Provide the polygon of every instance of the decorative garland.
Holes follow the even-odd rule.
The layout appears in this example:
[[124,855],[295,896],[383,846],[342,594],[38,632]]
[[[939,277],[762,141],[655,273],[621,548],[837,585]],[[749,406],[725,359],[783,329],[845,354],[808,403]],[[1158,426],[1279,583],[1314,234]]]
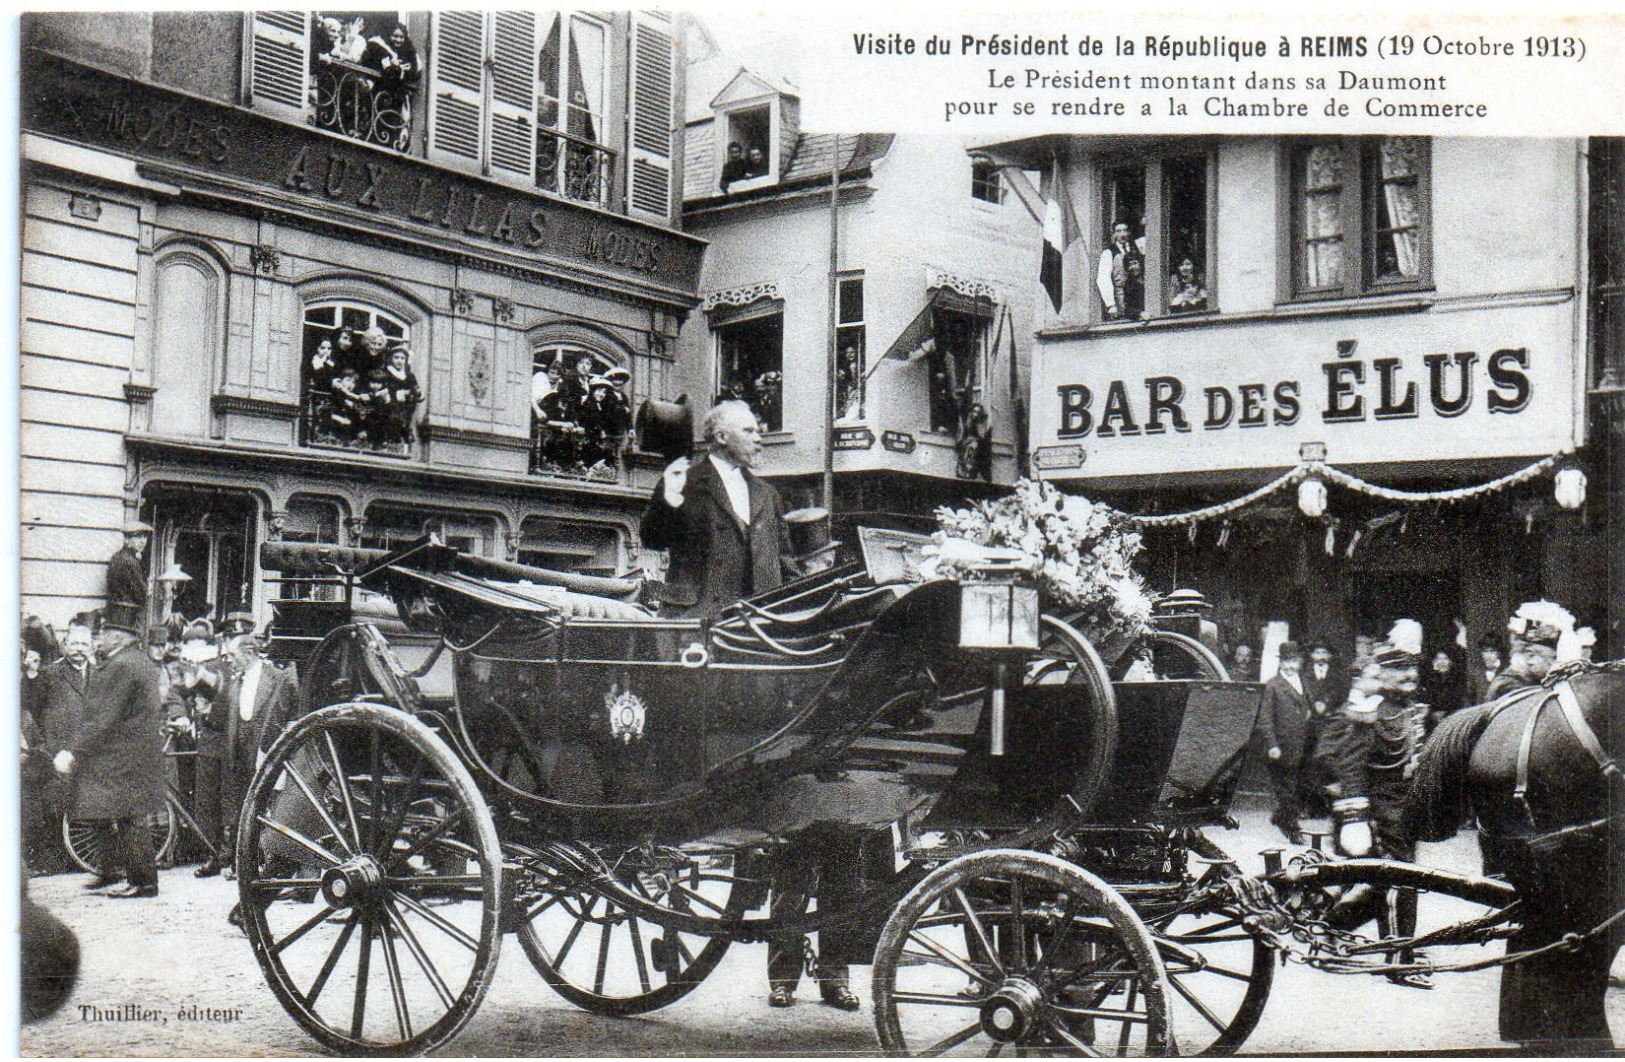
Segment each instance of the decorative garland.
[[1392,501],[1453,503],[1493,493],[1534,479],[1550,469],[1567,455],[1558,453],[1539,460],[1515,472],[1475,486],[1439,491],[1403,491],[1371,483],[1320,461],[1305,461],[1274,480],[1247,494],[1230,501],[1183,513],[1126,516],[1132,523],[1141,527],[1183,526],[1228,515],[1300,480],[1319,477],[1353,491]]

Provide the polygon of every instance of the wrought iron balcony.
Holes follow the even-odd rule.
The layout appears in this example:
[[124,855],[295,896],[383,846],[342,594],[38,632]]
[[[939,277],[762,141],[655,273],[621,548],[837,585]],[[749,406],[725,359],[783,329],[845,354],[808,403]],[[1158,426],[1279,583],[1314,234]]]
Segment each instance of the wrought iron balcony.
[[544,128],[537,130],[536,183],[541,190],[600,207],[608,205],[614,163],[616,154],[613,150],[564,132]]
[[368,67],[325,56],[320,58],[312,80],[313,120],[317,127],[340,133],[347,137],[404,151],[410,147],[413,86]]

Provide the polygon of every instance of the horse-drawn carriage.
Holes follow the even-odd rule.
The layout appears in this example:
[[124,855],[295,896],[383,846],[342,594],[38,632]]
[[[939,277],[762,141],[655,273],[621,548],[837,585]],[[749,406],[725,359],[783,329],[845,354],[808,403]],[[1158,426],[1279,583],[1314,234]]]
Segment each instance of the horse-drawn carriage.
[[[1199,641],[1166,629],[1143,636],[1164,678],[1118,682],[1093,646],[1019,575],[991,563],[981,581],[911,580],[907,536],[865,531],[862,558],[737,604],[712,621],[662,619],[608,592],[626,588],[481,560],[426,540],[367,563],[358,584],[388,595],[411,636],[386,638],[372,622],[344,624],[324,636],[301,665],[309,710],[269,750],[244,805],[235,856],[247,934],[272,990],[296,1021],[327,1048],[346,1053],[421,1053],[449,1041],[479,1007],[510,932],[537,971],[567,1000],[594,1013],[631,1016],[672,1004],[700,985],[732,944],[789,939],[843,925],[872,942],[874,1014],[880,1046],[889,1053],[1040,1051],[1125,1054],[1222,1051],[1239,1046],[1261,1017],[1278,950],[1328,966],[1316,943],[1333,940],[1352,968],[1367,954],[1330,929],[1328,888],[1405,874],[1380,861],[1334,865],[1309,856],[1261,881],[1243,875],[1201,828],[1224,824],[1257,710],[1259,686],[1232,682]],[[775,918],[767,898],[786,886],[811,891],[796,845],[840,834],[865,852],[857,901]],[[1504,908],[1510,890],[1474,879],[1415,875],[1405,881]],[[320,547],[267,546],[267,567],[311,572],[331,563]]]

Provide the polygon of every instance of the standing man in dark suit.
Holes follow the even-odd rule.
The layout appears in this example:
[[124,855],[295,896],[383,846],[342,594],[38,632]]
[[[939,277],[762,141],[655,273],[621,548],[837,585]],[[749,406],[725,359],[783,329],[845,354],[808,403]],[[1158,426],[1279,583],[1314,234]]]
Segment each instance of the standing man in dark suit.
[[67,780],[54,770],[52,763],[58,753],[72,746],[88,708],[88,687],[94,652],[93,637],[88,627],[71,625],[62,639],[63,657],[41,668],[35,707],[36,741],[21,775],[21,785],[36,794],[39,814],[35,820],[24,822],[24,844],[31,870],[55,869],[63,865],[64,856],[61,850],[61,818],[69,809],[71,793]]
[[216,815],[222,829],[221,864],[230,865],[234,851],[238,817],[261,755],[297,714],[298,689],[290,673],[264,659],[264,644],[247,613],[231,613],[225,624],[229,633],[224,653],[235,662],[225,674],[208,716],[207,726],[219,736],[222,777],[214,798],[218,801]]
[[1303,839],[1299,824],[1298,794],[1300,773],[1307,749],[1308,726],[1312,710],[1301,674],[1301,652],[1296,642],[1286,641],[1279,647],[1279,671],[1265,683],[1259,714],[1259,725],[1267,755],[1274,800],[1271,820],[1292,843],[1301,843]]
[[1493,636],[1487,635],[1478,642],[1479,659],[1476,666],[1469,667],[1466,676],[1466,703],[1470,705],[1482,704],[1490,700],[1489,688],[1499,676],[1504,666],[1503,653],[1500,642]]
[[[106,894],[114,898],[149,898],[158,896],[158,878],[148,818],[164,810],[165,759],[162,746],[163,709],[158,668],[136,645],[142,626],[140,615],[126,606],[109,606],[104,618],[100,643],[101,663],[89,675],[84,719],[72,744],[55,755],[54,766],[61,775],[75,774],[73,818],[94,822],[98,847],[110,854],[109,867],[122,865],[128,882]],[[118,878],[104,869],[86,887],[101,888],[117,884]]]
[[1304,692],[1311,708],[1304,759],[1300,773],[1299,796],[1300,810],[1319,817],[1330,813],[1330,805],[1324,786],[1331,780],[1324,763],[1318,755],[1318,745],[1330,713],[1338,712],[1347,701],[1350,685],[1349,670],[1337,661],[1330,641],[1322,637],[1311,641],[1308,666],[1303,671]]
[[144,556],[152,534],[151,525],[138,521],[130,521],[123,529],[124,545],[107,561],[106,582],[106,596],[109,609],[127,609],[136,622],[144,621],[149,599],[146,562]]
[[783,505],[776,489],[753,474],[761,449],[760,429],[754,414],[746,403],[731,400],[718,403],[703,419],[703,434],[711,449],[707,457],[695,462],[680,457],[668,465],[641,521],[641,535],[646,547],[669,550],[669,569],[661,595],[664,615],[713,617],[733,602],[778,587],[787,575],[800,574],[782,524]]

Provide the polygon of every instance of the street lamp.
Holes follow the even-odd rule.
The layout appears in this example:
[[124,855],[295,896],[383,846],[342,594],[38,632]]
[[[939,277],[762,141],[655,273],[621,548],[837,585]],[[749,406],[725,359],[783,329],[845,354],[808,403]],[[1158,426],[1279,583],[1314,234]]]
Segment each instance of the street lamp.
[[1557,505],[1566,510],[1574,510],[1579,508],[1586,502],[1587,478],[1583,470],[1573,467],[1565,467],[1556,474],[1554,484],[1554,492]]
[[1297,498],[1300,510],[1311,519],[1322,517],[1327,510],[1327,490],[1324,481],[1315,476],[1310,476],[1299,482]]

